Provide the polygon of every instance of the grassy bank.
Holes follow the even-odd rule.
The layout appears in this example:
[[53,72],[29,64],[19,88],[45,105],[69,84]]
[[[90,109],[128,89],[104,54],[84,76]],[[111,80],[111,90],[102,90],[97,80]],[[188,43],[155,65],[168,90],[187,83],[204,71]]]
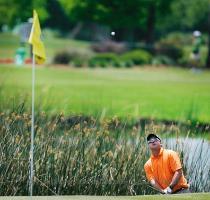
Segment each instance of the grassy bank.
[[133,196],[135,197],[127,196],[116,197],[104,196],[50,196],[42,197],[44,196],[30,197],[23,197],[25,196],[17,197],[0,197],[0,200],[28,200],[29,198],[33,200],[57,200],[190,200],[209,200],[210,198],[210,193],[198,193],[196,194],[190,194],[165,196],[156,195],[150,196],[152,195],[144,196]]
[[[125,69],[98,69],[44,68],[37,67],[36,72],[36,109],[50,113],[56,113],[63,112],[66,114],[82,114],[96,117],[111,116],[141,118],[146,117],[160,119],[178,120],[208,122],[210,121],[210,108],[209,104],[210,100],[210,72],[193,72],[187,69],[167,68],[155,68]],[[1,103],[0,108],[1,111],[11,110],[12,106],[26,102],[26,107],[30,109],[31,87],[31,71],[30,67],[8,67],[0,66],[0,99]]]

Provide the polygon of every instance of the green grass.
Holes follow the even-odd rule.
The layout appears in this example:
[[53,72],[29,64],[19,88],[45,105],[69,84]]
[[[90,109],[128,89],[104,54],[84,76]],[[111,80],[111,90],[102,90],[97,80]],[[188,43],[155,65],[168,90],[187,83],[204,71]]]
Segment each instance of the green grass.
[[[71,49],[84,52],[90,51],[89,48],[90,43],[88,42],[76,40],[58,38],[46,35],[46,37],[44,34],[43,39],[46,50],[47,57],[47,61],[49,61],[54,57],[55,53],[65,49]],[[0,59],[3,58],[14,58],[15,54],[16,51],[20,44],[20,39],[17,35],[13,35],[10,33],[0,33]],[[27,57],[29,57],[30,53],[30,49],[29,44],[26,43],[26,47]]]
[[[190,70],[177,68],[156,68],[122,69],[91,69],[53,68],[46,68],[36,67],[36,104],[38,108],[49,113],[54,113],[63,112],[66,114],[81,114],[97,116],[112,116],[116,115],[120,117],[150,117],[160,119],[183,120],[189,120],[205,122],[209,122],[210,118],[210,72],[193,73]],[[27,97],[28,108],[30,108],[31,86],[31,67],[6,67],[0,66],[0,77],[1,91],[0,102],[1,100],[0,110],[6,110],[11,109],[12,105],[20,103]]]
[[2,34],[1,32],[0,37],[0,58],[14,58],[16,49],[17,49],[20,43],[20,39],[16,36],[12,36],[11,34],[5,34],[7,33]]
[[[105,196],[62,196],[43,196],[31,197],[32,200],[38,200],[36,199],[43,200],[67,200],[110,200],[189,200],[187,199],[194,200],[209,200],[210,198],[210,193],[196,193],[198,194],[193,194],[175,195],[170,195],[172,196],[166,195],[164,196],[160,195],[156,195],[138,196],[132,196],[134,197],[128,196],[115,197]],[[20,200],[18,199],[25,200],[29,199],[30,198],[29,197],[23,196],[19,197],[0,197],[0,200]]]

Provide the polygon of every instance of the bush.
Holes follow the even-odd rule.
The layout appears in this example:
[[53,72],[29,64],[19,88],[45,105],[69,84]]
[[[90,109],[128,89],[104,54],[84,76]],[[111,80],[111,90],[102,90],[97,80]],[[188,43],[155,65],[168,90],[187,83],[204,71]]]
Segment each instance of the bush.
[[164,55],[161,55],[157,56],[152,59],[152,64],[155,65],[174,65],[175,64],[173,60],[170,58]]
[[122,63],[118,57],[117,59],[112,61],[112,63],[111,63],[113,67],[122,67],[124,65],[123,61]]
[[72,62],[75,67],[81,67],[85,65],[85,61],[81,59],[77,58],[78,59],[74,59]]
[[192,33],[188,33],[176,32],[171,32],[173,33],[169,33],[166,37],[162,38],[162,40],[165,40],[169,42],[170,40],[170,43],[180,47],[186,45],[192,45],[193,41],[193,37]]
[[89,66],[92,67],[99,66],[104,67],[109,66],[113,66],[117,67],[120,66],[120,62],[119,58],[116,54],[112,53],[101,53],[103,54],[99,54],[95,56],[89,60]]
[[98,67],[96,66],[102,67],[106,67],[107,65],[107,61],[106,61],[102,59],[99,59],[97,56],[92,58],[88,61],[88,66],[91,67]]
[[131,64],[132,62],[135,65],[149,64],[150,63],[152,58],[151,54],[146,51],[142,50],[135,50],[128,52],[122,55],[121,57],[123,61]]
[[97,66],[97,61],[93,58],[91,58],[88,62],[88,66],[92,68]]
[[61,51],[55,54],[53,61],[53,63],[58,64],[69,64],[69,63],[74,57],[75,56],[68,51],[64,50],[62,51]]
[[134,64],[132,60],[127,60],[123,61],[123,63],[124,67],[128,67],[128,68],[133,66]]
[[71,63],[75,66],[78,67],[82,67],[80,66],[86,65],[84,64],[88,62],[87,61],[93,56],[88,52],[75,51],[67,50],[63,50],[55,54],[55,56],[53,60],[53,63],[60,64],[67,64]]
[[182,56],[182,45],[176,40],[172,37],[166,37],[168,38],[164,38],[160,40],[160,41],[155,44],[155,51],[157,55],[163,55],[167,56],[177,62],[177,60],[181,58]]

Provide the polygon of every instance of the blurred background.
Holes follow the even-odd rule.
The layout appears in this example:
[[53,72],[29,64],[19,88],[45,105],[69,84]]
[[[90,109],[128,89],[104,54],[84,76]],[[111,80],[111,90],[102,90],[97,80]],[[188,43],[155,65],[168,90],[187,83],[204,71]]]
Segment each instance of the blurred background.
[[[125,66],[131,66],[141,64],[164,65],[178,65],[182,67],[210,67],[208,48],[210,20],[209,0],[191,0],[187,1],[181,0],[176,1],[172,0],[167,1],[161,0],[141,0],[125,1],[116,0],[110,1],[84,0],[43,0],[17,1],[13,0],[7,1],[1,0],[0,5],[0,11],[2,16],[0,20],[0,28],[1,32],[0,43],[1,47],[0,52],[1,61],[11,62],[15,55],[15,51],[22,43],[26,42],[27,32],[30,26],[29,22],[32,15],[32,10],[36,7],[40,19],[43,32],[43,39],[46,44],[47,48],[48,59],[47,63],[72,64],[76,66],[81,66],[85,65],[92,66],[98,65],[103,66],[111,64],[116,67]],[[202,38],[198,47],[200,52],[199,63],[191,54],[196,45],[194,39],[193,32],[198,30]],[[30,57],[29,53],[26,58]]]

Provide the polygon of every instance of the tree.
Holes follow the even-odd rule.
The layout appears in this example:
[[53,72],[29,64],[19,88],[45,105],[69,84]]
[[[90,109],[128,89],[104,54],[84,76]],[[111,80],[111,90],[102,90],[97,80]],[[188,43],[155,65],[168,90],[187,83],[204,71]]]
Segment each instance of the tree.
[[60,0],[64,8],[69,15],[74,21],[86,23],[94,22],[100,24],[105,25],[109,27],[117,33],[115,38],[119,40],[139,40],[144,37],[148,43],[153,43],[156,25],[156,23],[160,17],[163,17],[170,14],[168,11],[173,0],[166,1],[164,0],[126,0],[114,0],[110,1],[104,0],[76,0],[68,2],[65,0]]
[[153,44],[155,37],[155,31],[158,23],[161,23],[161,19],[166,18],[170,15],[170,7],[174,0],[167,0],[169,1],[161,0],[149,0],[151,1],[146,1],[146,6],[145,6],[147,10],[147,21],[146,28],[147,26],[146,36],[146,40],[147,44]]
[[209,0],[201,0],[203,1],[197,0],[177,0],[172,2],[170,6],[171,14],[166,18],[164,18],[159,26],[160,29],[164,29],[167,31],[179,30],[184,31],[192,31],[196,29],[201,30],[199,31],[206,32],[207,30],[207,24],[208,8]]
[[[110,1],[102,0],[101,1],[95,0],[76,0],[69,6],[67,6],[67,2],[65,0],[61,0],[62,4],[65,5],[67,11],[70,17],[75,21],[80,22],[87,23],[91,24],[91,22],[97,23],[101,25],[104,25],[109,27],[117,33],[115,38],[117,38],[120,40],[124,39],[128,39],[128,33],[130,33],[132,39],[134,30],[138,28],[139,29],[144,27],[145,22],[145,18],[144,7],[142,6],[143,0],[124,0],[123,3],[119,0],[114,0]],[[138,33],[143,33],[143,30]]]
[[70,20],[64,9],[61,4],[58,0],[47,0],[46,5],[46,9],[48,12],[48,16],[45,22],[45,26],[51,27],[52,28],[56,28],[64,32],[69,31],[70,27],[71,29],[72,27],[70,23]]
[[18,23],[23,22],[25,22],[29,19],[27,18],[31,18],[33,14],[33,9],[36,9],[39,15],[40,21],[43,22],[48,16],[47,10],[45,9],[46,5],[46,0],[0,0],[0,10],[1,16],[5,16],[0,18],[0,26],[6,24],[12,27]]
[[210,4],[209,2],[208,9],[208,51],[206,63],[206,68],[210,69]]

